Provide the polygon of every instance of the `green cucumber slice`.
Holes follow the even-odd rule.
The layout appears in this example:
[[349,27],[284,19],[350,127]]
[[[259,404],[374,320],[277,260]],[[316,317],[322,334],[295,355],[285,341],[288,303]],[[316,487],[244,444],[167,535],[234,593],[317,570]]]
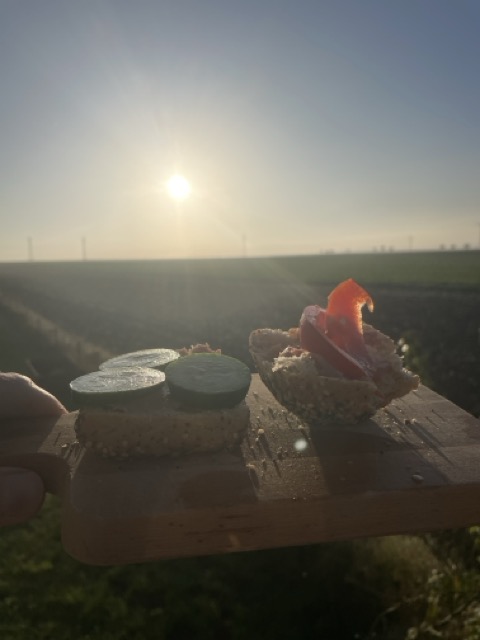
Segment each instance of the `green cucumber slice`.
[[160,387],[165,381],[165,374],[154,369],[142,367],[128,367],[120,368],[116,367],[87,374],[74,379],[70,384],[73,399],[81,406],[98,405],[106,405],[131,399],[133,397],[147,393]]
[[251,372],[245,364],[235,358],[215,353],[199,353],[182,357],[168,365],[165,371],[167,383],[172,396],[177,401],[189,408],[196,409],[216,409],[233,407],[244,399],[247,394],[251,381]]
[[180,357],[180,355],[177,351],[170,349],[163,349],[158,348],[154,349],[147,349],[120,355],[103,362],[99,367],[100,370],[116,367],[146,367],[156,369],[163,371],[169,363]]

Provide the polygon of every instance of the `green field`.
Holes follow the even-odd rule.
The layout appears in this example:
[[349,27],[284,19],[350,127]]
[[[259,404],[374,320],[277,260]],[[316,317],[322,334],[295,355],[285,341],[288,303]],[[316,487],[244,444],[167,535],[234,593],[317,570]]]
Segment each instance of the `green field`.
[[352,277],[364,284],[419,286],[457,285],[472,286],[480,285],[480,250],[458,251],[357,254],[309,255],[257,258],[149,261],[90,261],[82,263],[74,262],[0,263],[0,275],[31,273],[33,269],[44,277],[50,273],[57,277],[60,264],[64,277],[74,275],[80,267],[84,272],[93,274],[97,271],[114,273],[135,272],[149,276],[156,274],[173,277],[194,274],[208,279],[220,277],[225,280],[276,281],[297,281],[307,284],[331,284]]
[[468,251],[463,252],[441,252],[366,254],[352,254],[282,258],[273,263],[275,269],[288,272],[293,276],[308,283],[335,282],[351,277],[366,284],[420,285],[425,286],[448,284],[480,285],[480,251]]
[[443,284],[454,285],[480,285],[480,251],[461,251],[360,254],[317,255],[229,260],[207,260],[195,262],[194,269],[208,277],[217,272],[220,266],[224,277],[236,277],[268,279],[294,279],[308,284],[333,283],[352,277],[365,284],[438,286]]

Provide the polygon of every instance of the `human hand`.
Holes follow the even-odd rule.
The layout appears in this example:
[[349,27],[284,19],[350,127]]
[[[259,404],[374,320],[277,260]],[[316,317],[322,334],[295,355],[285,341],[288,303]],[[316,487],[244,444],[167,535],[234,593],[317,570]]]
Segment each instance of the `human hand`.
[[[0,467],[0,527],[25,522],[36,514],[43,503],[45,491],[41,477],[33,471],[27,469],[12,467]],[[0,373],[0,419],[23,418],[30,418],[46,416],[58,416],[67,412],[64,406],[52,395],[38,386],[28,377],[15,373]]]
[[29,378],[23,375],[16,373],[8,373],[0,372],[0,419],[51,416],[58,416],[66,412],[65,408],[55,397],[45,390],[39,387]]

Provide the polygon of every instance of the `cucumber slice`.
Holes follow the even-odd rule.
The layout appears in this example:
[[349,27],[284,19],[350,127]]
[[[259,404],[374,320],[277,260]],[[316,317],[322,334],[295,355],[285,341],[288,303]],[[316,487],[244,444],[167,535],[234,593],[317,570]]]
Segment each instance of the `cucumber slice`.
[[251,380],[251,372],[245,364],[235,358],[215,353],[199,353],[182,357],[168,365],[165,371],[167,381],[172,397],[187,407],[195,409],[216,409],[233,407],[244,399],[248,392]]
[[124,354],[110,359],[102,363],[99,367],[100,370],[116,367],[146,367],[156,369],[163,371],[169,363],[180,357],[180,355],[177,351],[170,349],[158,349],[147,349]]
[[106,405],[124,401],[136,396],[147,393],[160,387],[165,381],[165,374],[154,369],[142,367],[128,367],[120,368],[116,367],[87,374],[74,379],[70,384],[72,396],[81,406],[98,405]]

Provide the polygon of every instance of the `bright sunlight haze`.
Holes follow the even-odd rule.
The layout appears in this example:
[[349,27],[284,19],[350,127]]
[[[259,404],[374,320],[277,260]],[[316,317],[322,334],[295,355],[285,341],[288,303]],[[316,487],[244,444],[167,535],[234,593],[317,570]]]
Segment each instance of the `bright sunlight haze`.
[[480,52],[480,3],[474,0],[368,1],[252,0],[237,3],[218,0],[67,2],[3,2],[0,26],[0,71],[2,82],[0,109],[0,261],[82,259],[156,259],[322,253],[477,248],[480,242],[480,82],[476,82]]

